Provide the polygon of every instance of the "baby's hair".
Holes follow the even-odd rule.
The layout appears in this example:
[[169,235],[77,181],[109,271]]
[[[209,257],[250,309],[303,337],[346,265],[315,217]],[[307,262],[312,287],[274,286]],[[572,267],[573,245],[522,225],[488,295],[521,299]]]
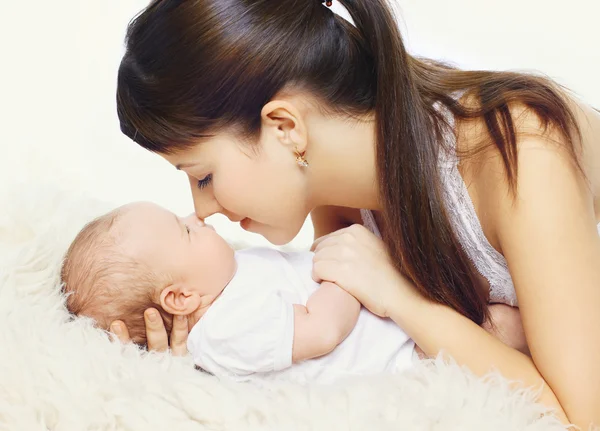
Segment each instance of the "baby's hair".
[[159,304],[157,292],[170,283],[167,276],[157,274],[150,268],[126,253],[120,245],[118,222],[127,209],[119,208],[90,222],[79,232],[66,253],[61,272],[61,280],[68,310],[75,315],[93,318],[100,329],[108,330],[113,320],[121,320],[126,324],[132,341],[142,346],[146,346],[145,324],[143,314],[146,309],[152,307],[158,310],[161,315],[168,333],[171,329],[173,316],[165,311]]

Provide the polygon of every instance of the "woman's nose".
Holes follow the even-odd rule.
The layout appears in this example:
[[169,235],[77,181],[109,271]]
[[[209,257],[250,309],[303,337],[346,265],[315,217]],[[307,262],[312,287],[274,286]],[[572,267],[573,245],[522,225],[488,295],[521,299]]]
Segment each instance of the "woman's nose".
[[189,177],[192,196],[194,204],[195,216],[202,221],[206,218],[221,211],[222,209],[210,191],[211,190],[202,190],[197,187],[195,178]]

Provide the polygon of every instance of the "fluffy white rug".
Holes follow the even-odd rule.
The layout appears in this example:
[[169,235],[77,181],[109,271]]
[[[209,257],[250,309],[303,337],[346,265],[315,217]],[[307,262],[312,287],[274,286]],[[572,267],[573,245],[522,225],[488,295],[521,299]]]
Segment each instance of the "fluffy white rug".
[[565,430],[542,406],[533,403],[531,392],[510,392],[506,381],[496,376],[483,380],[456,366],[439,361],[421,365],[407,375],[355,380],[328,387],[303,387],[277,382],[264,389],[221,381],[193,369],[189,360],[161,354],[145,354],[132,347],[110,342],[108,335],[93,328],[87,320],[70,321],[59,292],[58,272],[61,256],[79,228],[87,221],[111,207],[76,194],[40,189],[27,193],[21,191],[3,197],[0,203],[0,347],[0,430],[23,431],[52,430],[237,430],[271,429],[276,430],[486,430],[490,431],[525,430]]

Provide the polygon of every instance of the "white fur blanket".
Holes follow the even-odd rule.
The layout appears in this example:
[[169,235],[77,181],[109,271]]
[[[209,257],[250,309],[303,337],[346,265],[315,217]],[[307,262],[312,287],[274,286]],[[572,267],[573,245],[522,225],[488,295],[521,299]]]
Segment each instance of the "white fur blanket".
[[276,430],[485,430],[489,431],[526,430],[565,430],[542,406],[533,403],[531,392],[511,392],[505,380],[493,375],[483,381],[457,366],[439,361],[423,364],[406,375],[359,379],[328,387],[303,387],[285,383],[274,383],[264,389],[221,381],[195,370],[188,358],[173,358],[165,354],[145,354],[132,347],[110,342],[109,337],[84,320],[70,321],[59,292],[58,271],[62,254],[82,224],[110,207],[76,194],[37,189],[29,193],[13,193],[0,200],[0,368],[0,430],[23,431],[52,430],[237,430],[271,429]]

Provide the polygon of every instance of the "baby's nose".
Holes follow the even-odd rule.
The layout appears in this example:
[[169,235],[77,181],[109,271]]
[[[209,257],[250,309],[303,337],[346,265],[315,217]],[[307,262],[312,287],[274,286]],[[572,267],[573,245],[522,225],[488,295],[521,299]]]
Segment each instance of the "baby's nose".
[[195,213],[193,213],[183,219],[184,223],[192,225],[203,226],[205,225],[204,221],[197,217]]

